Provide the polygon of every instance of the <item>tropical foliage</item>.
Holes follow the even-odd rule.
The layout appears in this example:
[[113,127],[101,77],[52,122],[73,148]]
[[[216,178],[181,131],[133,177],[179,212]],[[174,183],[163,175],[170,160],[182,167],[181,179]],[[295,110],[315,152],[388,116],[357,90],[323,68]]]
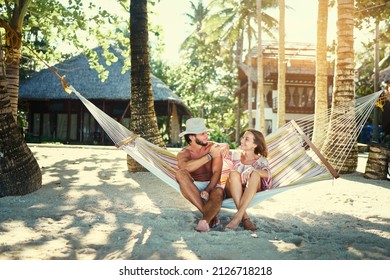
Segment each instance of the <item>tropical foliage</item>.
[[[380,63],[379,70],[385,69],[390,66],[390,51],[389,47],[390,43],[390,2],[387,0],[374,1],[361,0],[357,0],[355,4],[355,27],[359,29],[366,28],[371,34],[375,34],[376,25],[379,24],[379,28],[378,45],[379,43],[378,54]],[[366,95],[374,92],[374,84],[373,78],[375,66],[375,52],[374,47],[377,40],[371,40],[367,37],[367,41],[362,43],[362,48],[366,51],[356,54],[356,66],[358,78],[356,83],[356,87],[355,91],[357,95]]]

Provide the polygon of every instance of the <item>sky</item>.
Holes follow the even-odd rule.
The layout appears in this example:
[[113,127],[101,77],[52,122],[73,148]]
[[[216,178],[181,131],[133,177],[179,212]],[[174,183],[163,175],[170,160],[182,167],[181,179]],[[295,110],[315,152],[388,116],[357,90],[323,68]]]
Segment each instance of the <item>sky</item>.
[[[165,46],[165,51],[163,54],[165,60],[169,62],[176,63],[179,61],[179,53],[180,45],[184,40],[191,32],[191,28],[188,17],[185,13],[191,13],[192,9],[189,0],[162,0],[158,3],[157,3],[154,9],[156,14],[152,16],[155,23],[161,25],[163,29],[163,35]],[[192,0],[196,3],[197,0]]]
[[[182,42],[190,33],[192,28],[189,24],[189,20],[185,13],[191,13],[191,9],[190,0],[160,0],[153,8],[156,14],[150,15],[149,21],[153,20],[153,22],[162,26],[163,32],[162,37],[165,42],[165,50],[162,57],[168,62],[175,63],[179,62],[179,49]],[[295,42],[316,44],[317,17],[318,0],[285,0],[286,8],[285,22],[286,36],[286,42]],[[336,19],[337,15],[336,8],[330,8],[328,16],[328,45],[336,38]],[[358,49],[362,40],[367,40],[374,35],[361,32],[355,32],[356,41],[354,49]],[[116,8],[112,1],[102,0],[94,0],[94,3],[112,11]],[[272,10],[266,11],[277,19],[279,18],[279,9]],[[209,0],[204,0],[204,3],[208,4]],[[198,0],[191,0],[196,4]],[[276,33],[276,39],[279,33]],[[264,40],[268,39],[264,37]]]
[[[157,23],[163,27],[166,47],[164,54],[164,58],[170,62],[177,62],[179,58],[178,52],[179,52],[180,43],[190,34],[190,27],[188,23],[188,18],[185,13],[191,12],[190,4],[190,0],[162,0],[156,5],[155,9],[158,14],[155,18]],[[285,20],[286,42],[295,42],[316,44],[318,4],[318,0],[285,0],[286,6],[291,8],[286,8]],[[337,13],[336,8],[330,8],[328,14],[328,36],[327,40],[329,45],[336,38],[336,25]],[[355,48],[359,50],[360,41],[365,40],[371,36],[370,34],[355,31],[356,41]],[[279,18],[279,9],[267,10],[268,13],[277,19]],[[274,35],[278,38],[278,32]],[[198,0],[193,0],[195,4]],[[265,36],[263,39],[266,40]]]
[[[164,31],[166,48],[164,55],[168,62],[178,62],[178,55],[180,44],[190,33],[188,16],[183,15],[187,12],[191,12],[190,4],[190,0],[163,0],[155,7],[159,14],[156,18],[158,24],[162,25]],[[318,1],[314,0],[286,0],[284,3],[292,8],[286,9],[285,22],[286,20],[286,42],[316,43],[317,19],[317,5]],[[335,27],[334,13],[331,10],[329,13],[328,34],[336,34]],[[279,9],[265,11],[277,19],[279,18]],[[330,43],[334,36],[329,36],[328,41]],[[276,39],[278,36],[278,31],[276,31]],[[263,39],[266,40],[265,33]],[[192,0],[196,3],[197,0]]]

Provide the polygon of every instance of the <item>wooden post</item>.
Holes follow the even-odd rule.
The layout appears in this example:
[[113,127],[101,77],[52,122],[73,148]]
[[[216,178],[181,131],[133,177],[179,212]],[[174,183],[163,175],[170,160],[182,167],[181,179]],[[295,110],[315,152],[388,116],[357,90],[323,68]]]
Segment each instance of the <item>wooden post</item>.
[[365,171],[364,177],[368,179],[385,180],[387,179],[388,165],[388,160],[390,156],[390,150],[383,146],[377,145],[372,143],[369,148],[369,153]]
[[172,103],[172,113],[170,121],[171,121],[171,133],[170,137],[171,141],[171,144],[175,147],[179,146],[180,142],[179,134],[180,132],[180,126],[178,114],[177,109],[177,107],[175,103]]

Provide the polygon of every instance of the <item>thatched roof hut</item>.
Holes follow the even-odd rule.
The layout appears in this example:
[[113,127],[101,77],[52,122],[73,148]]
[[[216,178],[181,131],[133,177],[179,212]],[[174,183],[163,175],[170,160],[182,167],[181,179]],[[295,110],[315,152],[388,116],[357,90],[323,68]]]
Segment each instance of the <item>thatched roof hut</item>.
[[[129,100],[131,87],[130,84],[130,71],[122,72],[124,59],[119,52],[112,50],[118,57],[118,61],[109,65],[106,64],[101,56],[101,48],[95,49],[100,57],[100,61],[109,72],[108,80],[102,82],[96,70],[91,68],[87,59],[84,55],[79,55],[58,64],[53,67],[61,76],[66,75],[66,81],[81,93],[86,98],[90,100],[96,99],[105,100]],[[59,79],[50,69],[43,69],[37,73],[31,78],[21,82],[19,93],[19,98],[23,99],[34,100],[67,99],[77,99],[76,95],[70,95],[66,94]],[[154,99],[158,106],[160,102],[165,103],[169,101],[179,105],[180,115],[192,115],[188,108],[172,90],[158,78],[152,75],[152,87]]]
[[[38,136],[43,142],[42,138],[57,139],[58,141],[75,142],[89,142],[90,135],[80,136],[83,132],[91,133],[98,129],[98,125],[94,124],[86,130],[85,110],[75,94],[68,95],[64,90],[58,77],[49,69],[43,69],[35,74],[29,79],[20,82],[19,101],[22,107],[29,112],[29,133]],[[100,62],[109,72],[108,78],[104,82],[99,78],[96,70],[91,68],[87,59],[84,55],[77,55],[52,67],[62,76],[66,76],[65,80],[86,98],[94,103],[108,114],[119,121],[123,120],[127,126],[130,119],[129,104],[131,88],[130,81],[130,71],[122,72],[124,59],[117,50],[111,50],[118,58],[117,62],[108,65],[101,55],[102,49],[98,48],[94,50],[98,53]],[[160,79],[152,75],[152,88],[156,114],[159,118],[159,125],[165,124],[172,143],[177,143],[178,139],[175,135],[179,133],[183,116],[191,116],[189,108]],[[64,131],[53,131],[59,129],[58,124],[63,122],[52,114],[67,114],[67,117],[62,116],[68,123],[73,121],[74,132]],[[52,128],[45,130],[45,123]],[[71,114],[77,114],[77,116],[70,117]],[[104,136],[101,141],[104,145]],[[170,123],[175,120],[175,124]]]

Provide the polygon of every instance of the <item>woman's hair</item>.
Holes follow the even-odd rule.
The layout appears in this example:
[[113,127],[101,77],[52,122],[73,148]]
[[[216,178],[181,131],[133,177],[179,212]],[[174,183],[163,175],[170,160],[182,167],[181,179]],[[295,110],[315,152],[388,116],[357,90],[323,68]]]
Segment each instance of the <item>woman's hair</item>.
[[258,146],[254,149],[254,153],[257,154],[259,154],[265,157],[269,156],[268,155],[268,150],[265,139],[263,135],[260,131],[253,129],[248,129],[247,131],[251,132],[254,136],[254,143]]

